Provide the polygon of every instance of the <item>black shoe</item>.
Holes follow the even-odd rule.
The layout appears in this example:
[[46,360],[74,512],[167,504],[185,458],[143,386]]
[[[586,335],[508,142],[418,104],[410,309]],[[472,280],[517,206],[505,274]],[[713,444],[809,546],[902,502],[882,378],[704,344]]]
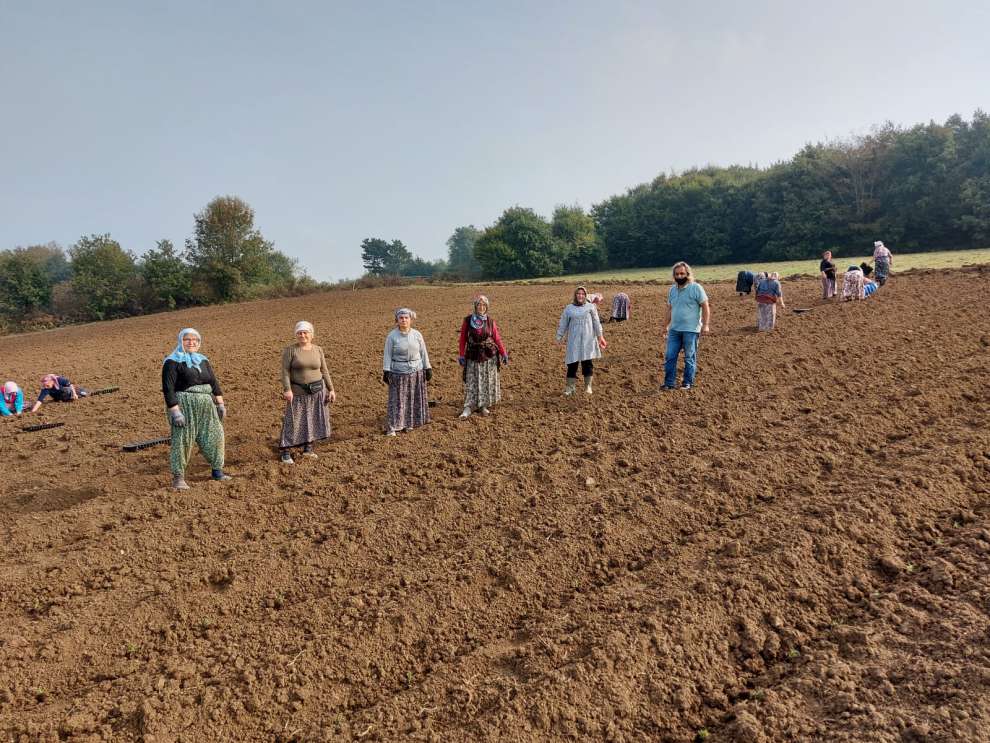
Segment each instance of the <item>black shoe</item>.
[[684,390],[688,390],[692,389],[692,385],[690,384],[682,384],[680,389]]

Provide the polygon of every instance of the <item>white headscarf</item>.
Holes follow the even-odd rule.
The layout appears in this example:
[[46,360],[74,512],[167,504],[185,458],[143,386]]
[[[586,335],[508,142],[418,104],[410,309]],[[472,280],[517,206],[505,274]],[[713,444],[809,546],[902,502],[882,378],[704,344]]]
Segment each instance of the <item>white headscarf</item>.
[[308,331],[311,335],[315,334],[314,327],[310,322],[304,320],[299,322],[295,325],[294,332],[295,333],[302,331]]

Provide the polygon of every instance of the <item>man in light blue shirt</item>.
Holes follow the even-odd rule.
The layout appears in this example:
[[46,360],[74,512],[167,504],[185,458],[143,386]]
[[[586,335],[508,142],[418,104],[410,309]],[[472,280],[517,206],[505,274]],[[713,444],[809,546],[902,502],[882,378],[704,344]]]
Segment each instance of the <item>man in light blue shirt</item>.
[[692,389],[696,372],[696,356],[699,333],[710,333],[710,308],[708,298],[702,286],[694,282],[690,266],[682,261],[672,266],[675,285],[670,288],[668,295],[665,325],[666,346],[664,358],[664,390],[673,390],[676,385],[677,358],[680,352],[684,351],[684,367],[682,389]]

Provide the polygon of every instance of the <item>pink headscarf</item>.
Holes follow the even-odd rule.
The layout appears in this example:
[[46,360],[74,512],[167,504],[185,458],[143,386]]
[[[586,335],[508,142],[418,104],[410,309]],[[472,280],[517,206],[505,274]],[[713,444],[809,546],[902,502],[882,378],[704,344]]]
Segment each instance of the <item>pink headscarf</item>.
[[603,295],[599,293],[594,293],[587,296],[587,301],[591,302],[591,303],[596,305],[600,304],[603,300]]

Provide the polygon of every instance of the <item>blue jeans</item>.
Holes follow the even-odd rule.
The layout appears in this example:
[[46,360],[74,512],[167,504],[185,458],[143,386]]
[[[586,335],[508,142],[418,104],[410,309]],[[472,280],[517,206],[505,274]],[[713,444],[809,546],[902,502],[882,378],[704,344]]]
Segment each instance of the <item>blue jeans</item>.
[[683,348],[684,356],[684,363],[683,384],[693,385],[696,372],[696,356],[699,333],[695,332],[670,330],[668,334],[664,365],[664,386],[671,387],[676,386],[676,373],[678,355]]

